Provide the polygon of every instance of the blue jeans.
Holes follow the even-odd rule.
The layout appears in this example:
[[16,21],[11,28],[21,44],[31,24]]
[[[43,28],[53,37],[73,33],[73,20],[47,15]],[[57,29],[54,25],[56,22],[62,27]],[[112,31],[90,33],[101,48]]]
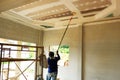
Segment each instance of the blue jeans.
[[57,80],[57,72],[51,72],[53,73],[48,73],[47,75],[47,79],[45,80]]

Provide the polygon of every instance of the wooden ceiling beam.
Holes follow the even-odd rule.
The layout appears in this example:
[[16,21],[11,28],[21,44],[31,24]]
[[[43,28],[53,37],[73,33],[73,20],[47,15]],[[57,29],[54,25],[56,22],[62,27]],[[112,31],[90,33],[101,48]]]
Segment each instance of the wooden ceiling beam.
[[18,7],[23,5],[28,4],[35,1],[39,1],[37,0],[0,0],[0,12],[6,11],[10,9]]

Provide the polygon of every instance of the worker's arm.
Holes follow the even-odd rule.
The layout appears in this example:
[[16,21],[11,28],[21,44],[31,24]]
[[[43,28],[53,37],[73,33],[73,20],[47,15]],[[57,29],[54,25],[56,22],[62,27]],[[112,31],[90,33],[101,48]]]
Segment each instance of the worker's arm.
[[57,50],[57,56],[58,60],[60,60],[60,56]]

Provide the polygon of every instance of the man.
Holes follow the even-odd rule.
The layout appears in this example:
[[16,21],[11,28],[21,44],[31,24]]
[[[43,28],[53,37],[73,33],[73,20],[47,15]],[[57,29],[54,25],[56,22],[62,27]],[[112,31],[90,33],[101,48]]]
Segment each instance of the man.
[[57,53],[57,57],[54,56],[54,52],[49,52],[48,65],[48,69],[47,80],[57,80],[58,66],[57,64],[60,59],[60,57],[58,53],[58,50]]

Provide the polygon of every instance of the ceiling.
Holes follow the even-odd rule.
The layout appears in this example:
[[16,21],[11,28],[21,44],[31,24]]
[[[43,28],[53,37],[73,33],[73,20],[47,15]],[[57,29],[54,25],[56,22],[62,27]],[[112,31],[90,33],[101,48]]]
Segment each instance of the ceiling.
[[71,16],[72,18],[72,19],[69,26],[71,27],[75,27],[82,24],[82,23],[96,20],[100,19],[105,18],[108,16],[119,16],[120,14],[120,10],[119,6],[120,0],[1,0],[0,5],[0,17],[8,19],[25,25],[32,27],[36,29],[48,30],[55,29],[65,28],[68,24],[69,20],[70,21]]

